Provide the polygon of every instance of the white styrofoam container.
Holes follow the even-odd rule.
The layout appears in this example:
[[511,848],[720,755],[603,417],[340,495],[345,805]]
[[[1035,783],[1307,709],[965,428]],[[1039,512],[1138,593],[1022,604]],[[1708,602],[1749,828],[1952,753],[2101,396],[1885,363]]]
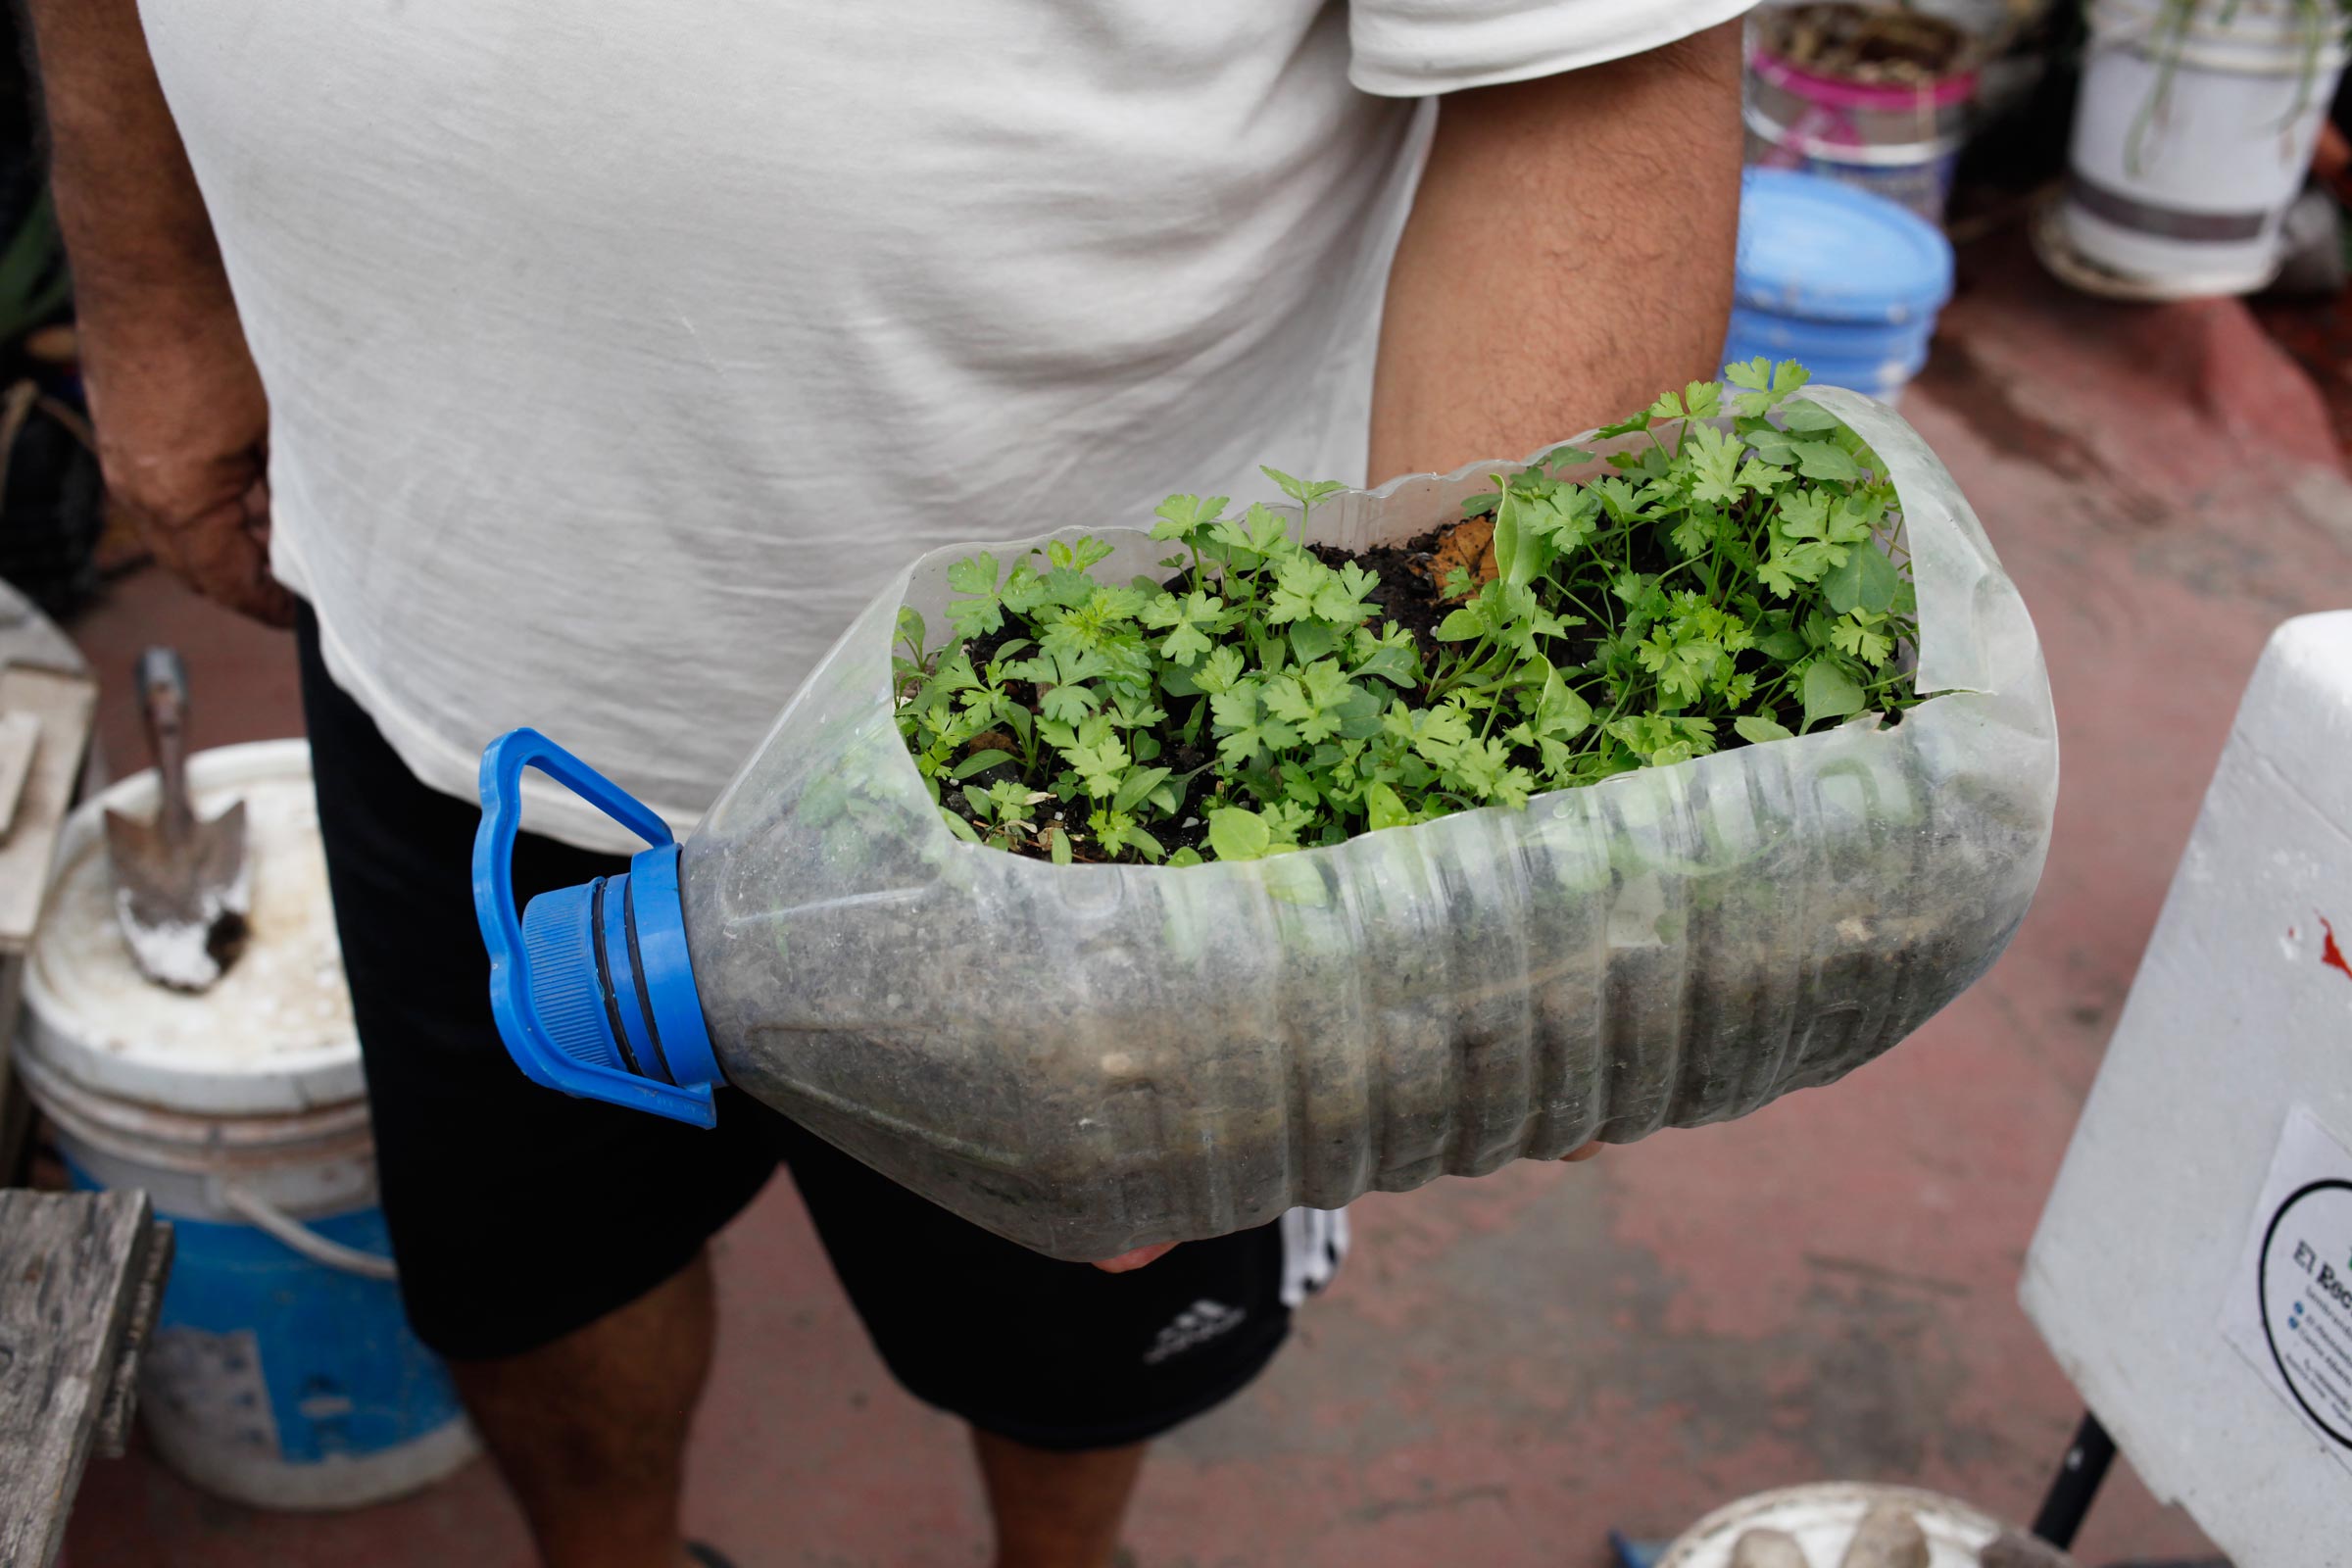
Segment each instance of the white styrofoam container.
[[2352,1472],[2222,1333],[2230,1293],[2251,1290],[2241,1266],[2261,1194],[2288,1118],[2298,1107],[2352,1143],[2352,974],[2331,964],[2328,924],[2352,941],[2352,611],[2290,619],[2275,633],[2254,676],[2029,1253],[2020,1298],[2057,1358],[2156,1495],[2183,1506],[2240,1568],[2312,1568],[2351,1562]]

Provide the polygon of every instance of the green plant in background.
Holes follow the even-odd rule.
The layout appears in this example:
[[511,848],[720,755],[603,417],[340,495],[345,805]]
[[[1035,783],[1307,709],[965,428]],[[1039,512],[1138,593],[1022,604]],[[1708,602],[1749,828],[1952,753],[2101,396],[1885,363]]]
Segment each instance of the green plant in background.
[[[1158,508],[1151,536],[1175,546],[1165,582],[1108,583],[1092,574],[1112,549],[1095,538],[1053,542],[1008,568],[985,552],[951,567],[950,641],[933,650],[923,616],[903,609],[895,666],[897,725],[952,830],[972,842],[1066,861],[1246,859],[1486,806],[1522,807],[1532,796],[1917,703],[1905,654],[1917,639],[1913,588],[1886,547],[1900,519],[1885,466],[1860,439],[1813,403],[1787,401],[1808,378],[1800,366],[1757,361],[1729,369],[1730,386],[1695,382],[1597,434],[1636,439],[1583,482],[1564,474],[1596,464],[1592,454],[1561,447],[1465,505],[1465,515],[1492,517],[1494,574],[1484,583],[1457,569],[1443,589],[1451,606],[1427,644],[1381,610],[1381,579],[1361,563],[1305,546],[1288,519],[1259,505],[1229,518],[1224,497],[1172,496]],[[1340,486],[1265,470],[1305,514]]]
[[64,263],[61,238],[56,223],[51,196],[45,186],[0,252],[0,343],[14,345],[32,329],[54,317],[71,295],[72,281]]

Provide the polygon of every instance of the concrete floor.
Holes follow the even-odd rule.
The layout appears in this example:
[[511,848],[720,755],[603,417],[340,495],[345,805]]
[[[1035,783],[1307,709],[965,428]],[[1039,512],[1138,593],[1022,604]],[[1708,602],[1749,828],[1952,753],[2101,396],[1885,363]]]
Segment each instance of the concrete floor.
[[[2352,605],[2352,498],[2321,398],[2235,303],[2124,310],[2058,293],[2008,244],[1969,257],[1932,367],[1905,410],[1961,479],[2037,617],[2064,725],[2065,782],[2050,868],[2033,916],[1997,971],[1908,1044],[1831,1090],[1798,1095],[1733,1126],[1662,1136],[1578,1168],[1528,1167],[1359,1204],[1357,1252],[1274,1370],[1244,1396],[1166,1442],[1143,1485],[1128,1538],[1139,1566],[1477,1563],[1494,1568],[1598,1568],[1607,1527],[1659,1538],[1748,1490],[1825,1477],[1880,1477],[1948,1490],[2014,1519],[2029,1516],[2080,1407],[2013,1299],[2022,1254],[2252,664],[2271,626],[2295,612]],[[696,1434],[689,1523],[750,1567],[985,1562],[983,1512],[956,1427],[900,1395],[861,1339],[788,1185],[779,1181],[721,1241],[724,1343]],[[203,1497],[137,1453],[91,1469],[70,1539],[76,1568],[278,1564],[521,1565],[530,1559],[517,1517],[482,1464],[426,1494],[356,1515],[263,1517]],[[172,637],[188,652],[206,742],[297,731],[288,645],[196,605],[152,572],[127,580],[74,629],[110,676],[147,637]],[[2084,1562],[2195,1553],[2203,1539],[2119,1466],[2081,1543]],[[119,689],[104,720],[115,757],[137,755]]]

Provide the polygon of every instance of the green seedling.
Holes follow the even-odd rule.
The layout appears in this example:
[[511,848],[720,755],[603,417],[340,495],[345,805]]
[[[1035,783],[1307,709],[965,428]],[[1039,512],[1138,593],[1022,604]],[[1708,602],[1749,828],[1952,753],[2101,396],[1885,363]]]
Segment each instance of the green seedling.
[[1443,585],[1454,602],[1426,642],[1383,613],[1380,577],[1362,563],[1319,555],[1303,542],[1304,520],[1342,485],[1265,472],[1298,506],[1298,520],[1256,506],[1228,517],[1226,497],[1171,496],[1155,513],[1151,537],[1176,546],[1165,582],[1098,580],[1111,546],[1096,538],[1053,542],[1007,567],[984,552],[950,568],[952,640],[932,649],[922,616],[902,611],[894,659],[898,728],[951,829],[971,843],[1054,859],[1183,864],[1262,858],[1484,807],[1521,808],[1536,795],[1914,706],[1915,592],[1895,555],[1898,500],[1878,455],[1817,404],[1789,399],[1808,379],[1802,366],[1759,360],[1728,368],[1728,384],[1692,383],[1597,434],[1624,440],[1597,477],[1570,479],[1594,454],[1562,446],[1465,504],[1464,514],[1493,519],[1495,576]]

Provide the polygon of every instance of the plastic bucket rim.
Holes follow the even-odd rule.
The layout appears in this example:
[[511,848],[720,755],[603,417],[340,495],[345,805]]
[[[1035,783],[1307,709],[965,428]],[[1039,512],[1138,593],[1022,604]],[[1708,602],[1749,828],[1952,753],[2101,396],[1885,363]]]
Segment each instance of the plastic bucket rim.
[[[23,961],[24,1028],[39,1042],[52,1069],[86,1090],[167,1109],[205,1115],[269,1115],[365,1096],[356,1028],[331,1043],[279,1053],[244,1071],[175,1069],[128,1053],[137,1043],[103,1044],[118,1040],[103,1024],[70,1007],[47,980],[41,944],[35,939]],[[187,764],[190,787],[195,792],[230,785],[310,776],[310,746],[302,737],[226,744],[190,755]],[[150,809],[161,792],[152,767],[119,779],[75,807],[61,827],[45,890],[47,896],[99,845],[105,808]],[[186,1103],[128,1091],[133,1084],[144,1090],[189,1092]],[[304,1092],[323,1084],[329,1093]]]
[[1801,310],[1790,306],[1786,289],[1775,290],[1759,285],[1735,285],[1734,305],[1763,315],[1824,326],[1905,327],[1922,320],[1932,324],[1949,299],[1948,295],[1924,305],[1859,301],[1848,304],[1835,299],[1808,299]]
[[[1826,321],[1876,322],[1934,316],[1949,302],[1955,286],[1954,259],[1948,240],[1937,225],[1910,208],[1883,194],[1860,189],[1826,173],[1752,166],[1742,175],[1742,241],[1740,267],[1735,275],[1735,303],[1764,303],[1784,315],[1796,315],[1791,295],[1803,298],[1806,318]],[[1898,298],[1886,293],[1857,297],[1850,287],[1839,296],[1819,292],[1800,281],[1772,284],[1758,278],[1747,267],[1750,234],[1746,226],[1749,204],[1775,192],[1783,193],[1776,199],[1844,206],[1853,220],[1867,220],[1904,237],[1927,266],[1930,286]]]
[[1939,312],[1928,311],[1862,321],[1825,318],[1778,308],[1775,302],[1759,298],[1736,298],[1726,334],[1734,339],[1775,330],[1821,344],[1816,351],[1829,361],[1865,356],[1884,348],[1923,349],[1934,334]]
[[[2178,42],[2180,64],[2210,72],[2243,74],[2301,76],[2307,66],[2317,74],[2340,68],[2352,59],[2352,47],[2340,27],[2319,27],[2315,50],[2312,28],[2285,18],[2270,27],[2251,24],[2266,20],[2262,13],[2242,10],[2230,23],[2216,22],[2202,9],[2192,13],[2190,24]],[[2163,12],[2160,0],[2090,0],[2085,9],[2092,49],[2118,49],[2150,56]]]
[[1768,1523],[1774,1507],[1811,1503],[1866,1507],[1878,1501],[1895,1501],[1938,1524],[1989,1541],[2001,1533],[2001,1521],[1966,1500],[1919,1487],[1893,1483],[1832,1481],[1804,1483],[1769,1489],[1728,1501],[1701,1516],[1671,1541],[1658,1560],[1658,1568],[1695,1568],[1698,1563],[1728,1559],[1736,1538],[1729,1534],[1731,1527]]
[[1966,143],[1965,132],[1949,132],[1923,141],[1891,142],[1835,141],[1803,132],[1779,122],[1763,106],[1751,102],[1743,106],[1742,117],[1747,128],[1773,145],[1819,162],[1873,169],[1927,169],[1958,155]]
[[371,1125],[365,1097],[324,1104],[300,1112],[248,1114],[191,1111],[134,1101],[81,1084],[36,1050],[20,1050],[15,1059],[35,1104],[54,1120],[159,1150],[223,1156],[260,1156],[340,1144],[354,1137],[371,1144]]
[[1899,112],[1923,105],[1938,110],[1961,107],[1974,98],[1981,76],[1975,65],[1916,86],[1867,83],[1811,70],[1759,45],[1750,51],[1748,68],[1772,84],[1807,100],[1833,107],[1884,112]]

